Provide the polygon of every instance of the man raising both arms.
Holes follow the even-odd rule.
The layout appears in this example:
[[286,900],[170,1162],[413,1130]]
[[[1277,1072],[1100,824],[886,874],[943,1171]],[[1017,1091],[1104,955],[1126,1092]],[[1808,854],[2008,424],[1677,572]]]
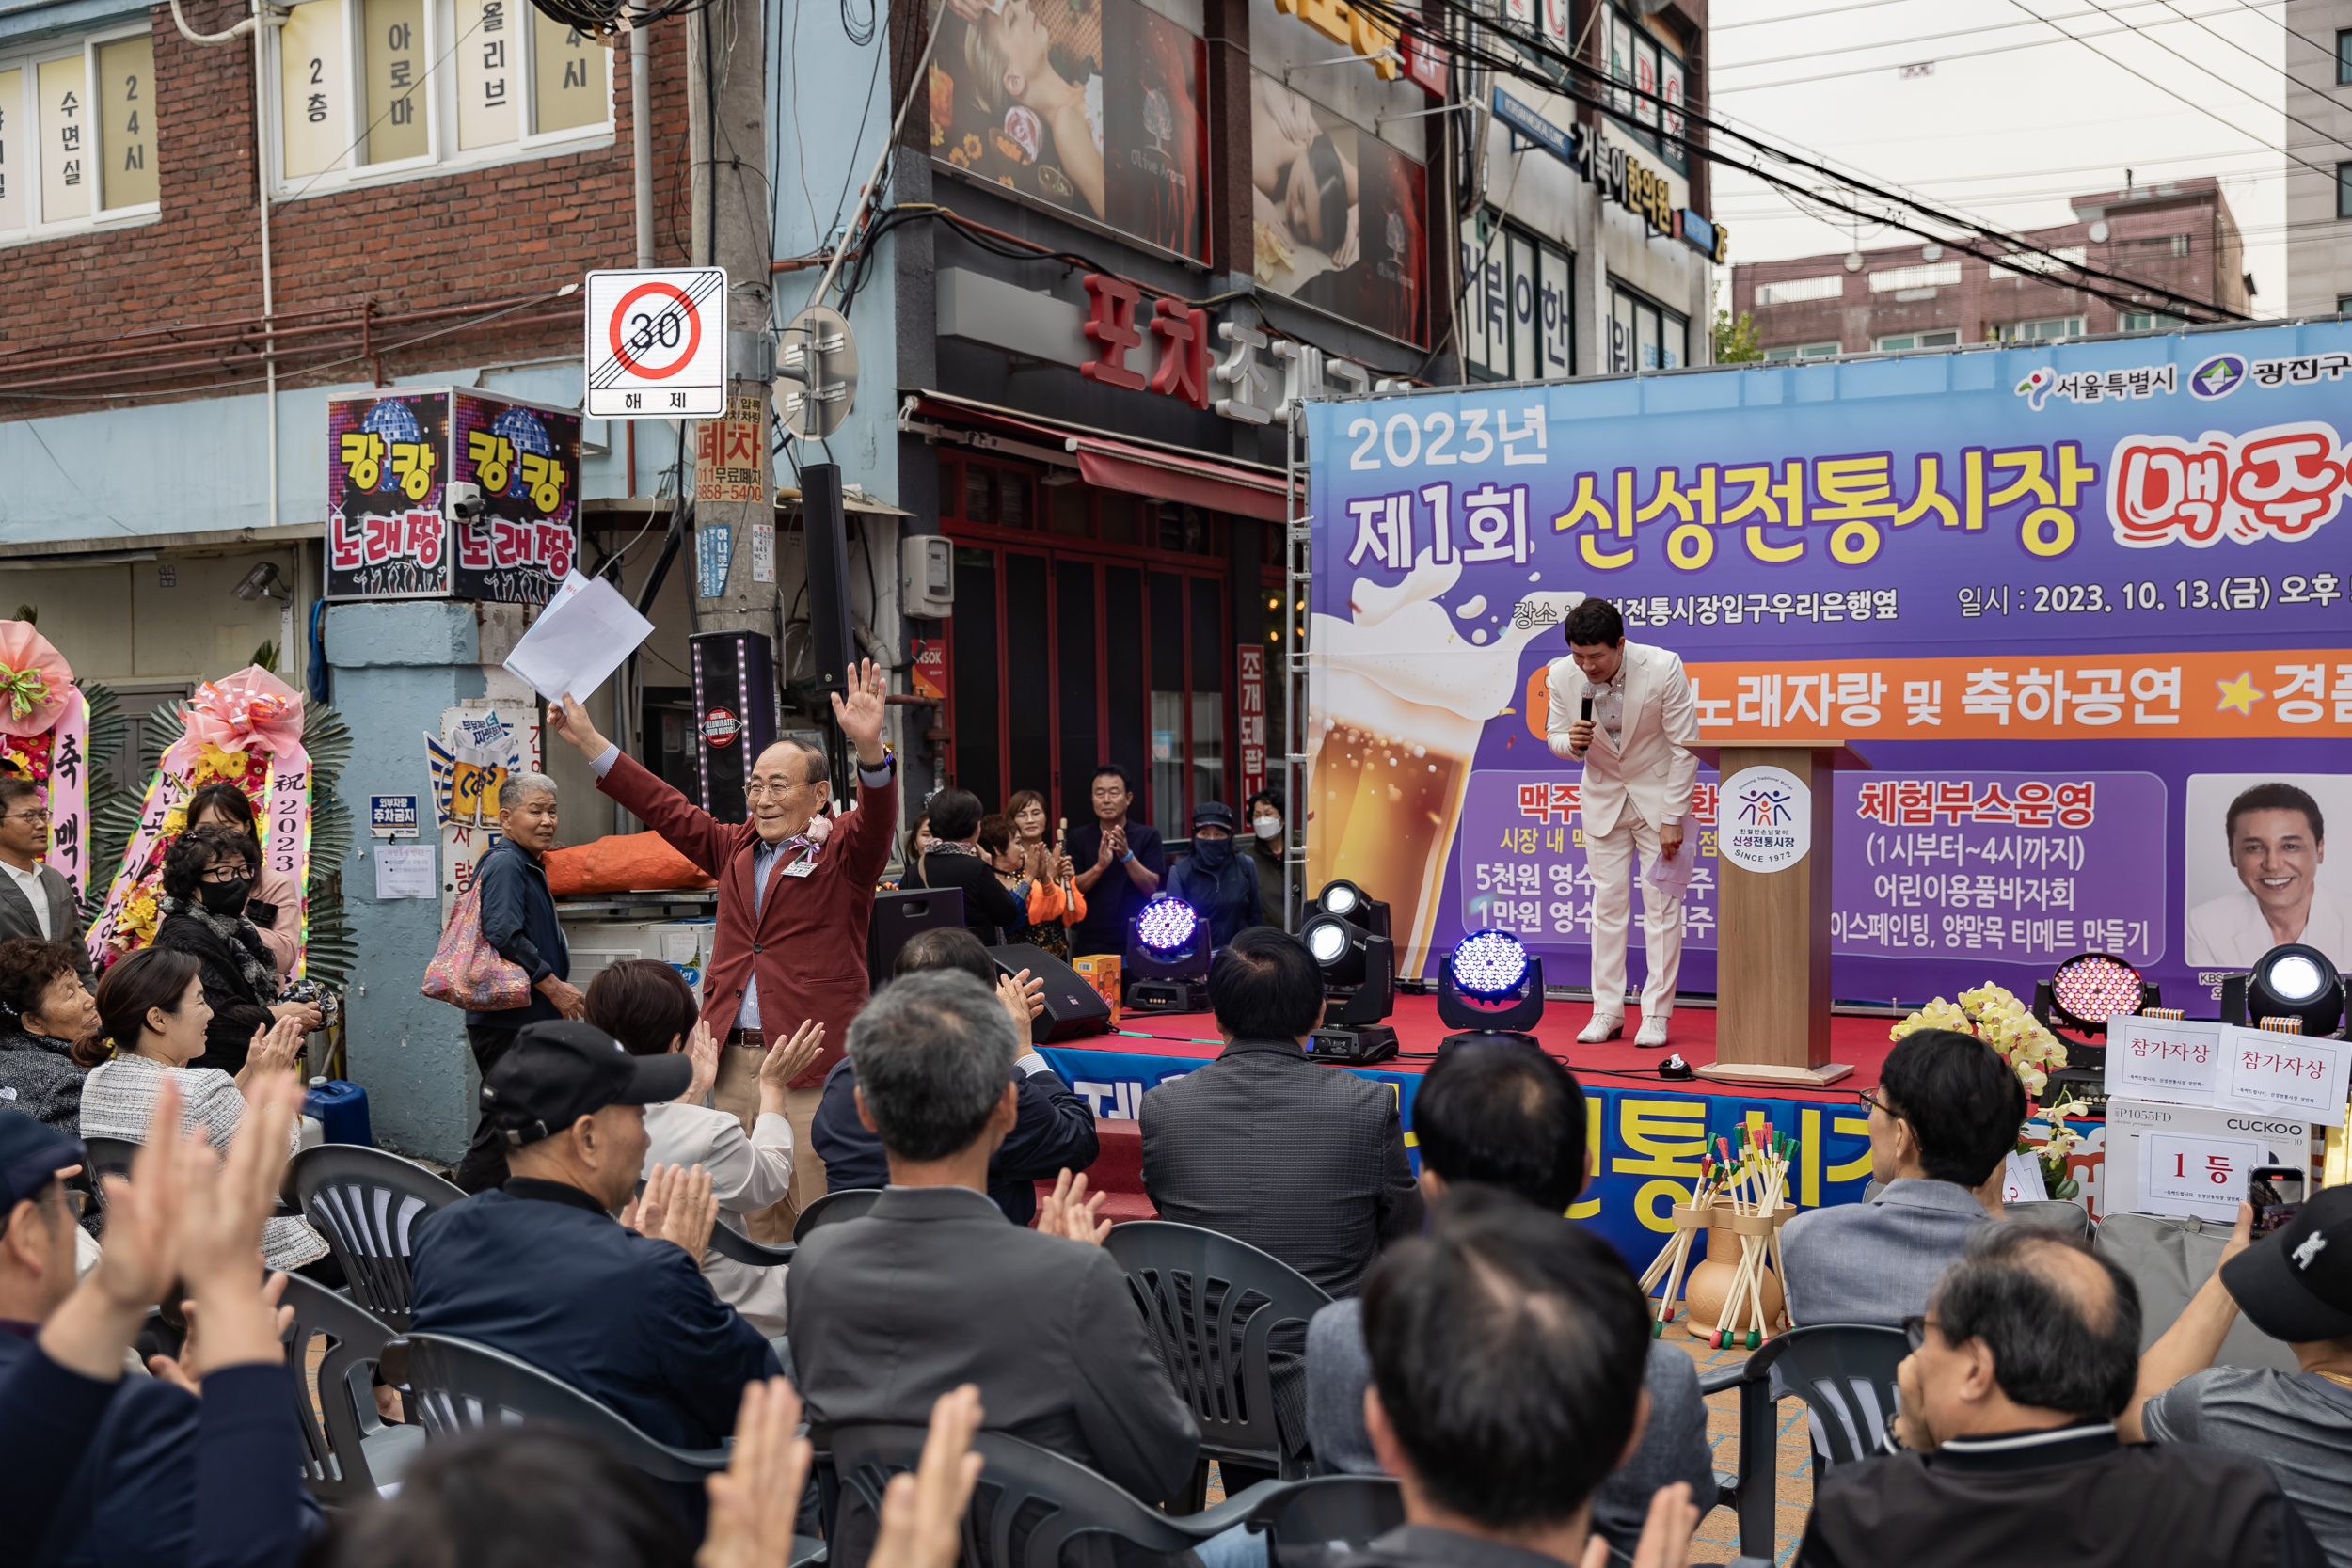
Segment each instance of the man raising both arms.
[[785,1242],[799,1212],[827,1190],[809,1133],[826,1072],[840,1057],[850,1022],[867,998],[866,946],[876,880],[890,856],[898,809],[894,759],[882,745],[886,677],[869,659],[853,671],[848,696],[832,696],[834,718],[857,752],[858,807],[836,818],[822,818],[831,790],[823,751],[800,740],[779,740],[761,752],[745,789],[748,822],[720,823],[605,739],[575,697],[548,715],[551,726],[590,760],[603,792],[630,811],[719,882],[715,948],[705,977],[701,1020],[723,1043],[714,1100],[750,1126],[758,1107],[758,1070],[770,1040],[781,1046],[804,1021],[825,1026],[824,1049],[786,1090],[786,1114],[794,1141],[792,1196],[771,1210],[744,1217],[755,1241]]

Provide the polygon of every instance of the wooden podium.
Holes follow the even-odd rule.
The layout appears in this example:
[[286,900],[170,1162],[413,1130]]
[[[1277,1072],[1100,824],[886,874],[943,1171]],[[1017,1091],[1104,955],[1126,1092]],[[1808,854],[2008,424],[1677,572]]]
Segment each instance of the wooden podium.
[[[1806,785],[1809,795],[1809,849],[1792,864],[1769,872],[1749,871],[1718,853],[1717,1060],[1695,1069],[1708,1079],[1771,1085],[1821,1086],[1851,1072],[1851,1065],[1830,1062],[1832,854],[1835,817],[1832,773],[1870,768],[1868,762],[1836,736],[1792,736],[1765,742],[1692,746],[1690,752],[1716,768],[1725,786],[1741,770],[1760,766],[1781,768]],[[1727,786],[1717,805],[1719,836],[1736,807]]]

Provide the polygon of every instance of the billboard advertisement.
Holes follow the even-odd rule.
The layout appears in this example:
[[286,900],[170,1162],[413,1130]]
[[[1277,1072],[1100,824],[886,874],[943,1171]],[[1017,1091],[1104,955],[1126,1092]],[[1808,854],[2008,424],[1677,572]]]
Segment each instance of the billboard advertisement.
[[1251,72],[1254,277],[1259,286],[1406,342],[1425,341],[1425,169],[1392,146],[1268,74]]
[[[441,388],[328,400],[327,598],[440,596],[526,604],[543,604],[570,569],[577,552],[580,519],[580,416],[572,411],[473,391]],[[445,487],[453,482],[480,486],[484,510],[460,525],[445,515]]]
[[1201,40],[1135,0],[996,0],[991,5],[976,2],[941,12],[942,35],[928,85],[933,159],[1181,255],[1205,261],[1205,119],[1201,106],[1206,57]]
[[[2352,967],[2352,867],[2324,855],[2329,808],[2352,813],[2351,521],[2338,526],[2352,462],[2342,415],[2352,325],[2318,324],[1319,403],[1307,408],[1314,554],[1308,766],[1311,882],[1344,876],[1392,903],[1406,974],[1421,974],[1468,928],[1505,926],[1547,957],[1555,982],[1584,979],[1592,901],[1579,808],[1581,770],[1547,748],[1548,666],[1566,654],[1559,621],[1588,594],[1619,604],[1629,639],[1677,653],[1691,679],[1702,745],[1836,735],[1870,764],[1834,782],[1833,989],[1837,997],[1914,1002],[1994,978],[2018,990],[2076,951],[2113,951],[2190,1006],[2278,941],[2306,940]],[[1687,831],[1699,857],[1683,908],[1683,989],[1713,990],[1719,780],[1702,768]]]

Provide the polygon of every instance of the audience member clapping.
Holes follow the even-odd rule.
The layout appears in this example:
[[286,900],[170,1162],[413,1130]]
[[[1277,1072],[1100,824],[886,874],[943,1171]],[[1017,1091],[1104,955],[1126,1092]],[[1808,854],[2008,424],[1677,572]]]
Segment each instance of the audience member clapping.
[[[684,1055],[692,1063],[693,1078],[676,1101],[645,1105],[643,1117],[650,1147],[644,1160],[646,1177],[661,1164],[707,1171],[721,1224],[748,1236],[741,1215],[759,1212],[789,1196],[795,1149],[786,1109],[786,1087],[815,1060],[823,1040],[823,1026],[805,1020],[789,1040],[765,1052],[757,1079],[759,1111],[748,1135],[735,1115],[705,1103],[718,1074],[719,1046],[707,1025],[697,1022],[695,995],[674,966],[654,960],[623,959],[599,970],[586,992],[586,1022],[614,1037],[633,1056]],[[707,1251],[700,1266],[720,1299],[736,1308],[765,1337],[785,1335],[784,1269],[745,1263]]]
[[[1527,1568],[1545,1560],[1583,1568],[1605,1568],[1611,1544],[1592,1525],[1593,1497],[1607,1477],[1637,1449],[1649,1409],[1642,1370],[1649,1341],[1644,1298],[1632,1276],[1604,1242],[1512,1197],[1484,1189],[1463,1189],[1438,1209],[1427,1235],[1398,1243],[1366,1281],[1363,1314],[1374,1381],[1363,1401],[1366,1422],[1383,1467],[1400,1481],[1407,1522],[1344,1560],[1352,1568]],[[1676,1568],[1699,1513],[1679,1481],[1656,1492],[1631,1558],[1637,1568]]]
[[[601,1400],[656,1440],[689,1448],[713,1448],[728,1433],[743,1384],[780,1370],[766,1338],[716,1295],[698,1269],[717,1211],[707,1173],[659,1166],[633,1200],[649,1143],[642,1107],[674,1101],[689,1087],[694,1069],[685,1055],[631,1056],[613,1037],[583,1022],[553,1021],[527,1025],[482,1085],[482,1109],[502,1139],[511,1173],[505,1185],[453,1204],[419,1223],[414,1250],[413,1330],[480,1342],[511,1354]],[[700,1493],[682,1499],[698,1520]],[[639,1228],[614,1222],[617,1209]]]
[[[1509,1192],[1548,1216],[1563,1216],[1583,1189],[1588,1171],[1587,1119],[1583,1091],[1565,1066],[1531,1043],[1500,1037],[1450,1046],[1427,1072],[1415,1098],[1414,1121],[1422,1157],[1421,1187],[1434,1210],[1455,1189]],[[1653,1496],[1663,1486],[1681,1481],[1703,1513],[1716,1497],[1705,1407],[1693,1362],[1681,1349],[1645,1338],[1641,1378],[1650,1411],[1638,1444],[1593,1497],[1593,1527],[1623,1551],[1633,1550],[1645,1525]],[[1307,1425],[1320,1469],[1368,1474],[1381,1467],[1365,1427],[1363,1392],[1372,1380],[1360,1300],[1338,1301],[1315,1314],[1307,1339]]]
[[310,1003],[278,1000],[279,975],[273,954],[246,910],[263,860],[258,841],[239,828],[222,824],[190,829],[173,841],[164,860],[154,947],[184,953],[198,961],[211,1012],[202,1066],[233,1073],[244,1069],[250,1038],[277,1022],[293,1021],[298,1033],[319,1025],[321,1014]]
[[[59,1175],[81,1163],[81,1146],[27,1117],[0,1117],[0,1516],[8,1520],[8,1561],[216,1565],[220,1568],[290,1568],[318,1515],[298,1480],[302,1449],[276,1298],[284,1277],[262,1278],[258,1251],[283,1174],[300,1089],[291,1074],[276,1074],[255,1087],[246,1114],[251,1135],[236,1140],[222,1162],[198,1130],[183,1131],[178,1085],[160,1083],[129,1179],[105,1178],[106,1243],[99,1263],[75,1286],[73,1210]],[[189,1296],[183,1307],[199,1332],[177,1363],[157,1358],[158,1378],[129,1370],[126,1355],[150,1309],[178,1280]]]
[[2167,1563],[2168,1568],[2319,1564],[2319,1547],[2300,1516],[2262,1464],[2216,1448],[2119,1443],[2115,1422],[2132,1400],[2141,1323],[2139,1295],[2129,1277],[2077,1239],[2010,1223],[1984,1227],[1937,1285],[1925,1313],[1905,1324],[1915,1348],[1899,1370],[1898,1452],[1836,1467],[1821,1477],[1797,1561],[1804,1568],[1895,1562],[1910,1568],[2019,1563],[2053,1568],[2095,1564]]
[[[2126,1440],[2202,1444],[2264,1460],[2337,1568],[2352,1566],[2352,1185],[2317,1191],[2283,1227],[2249,1245],[2253,1210],[2245,1204],[2218,1267],[2169,1329],[2140,1357],[2133,1401],[2117,1424]],[[2213,1366],[2240,1310],[2263,1333],[2290,1346],[2299,1371]]]
[[[987,1389],[987,1426],[1070,1456],[1149,1502],[1177,1497],[1192,1474],[1200,1433],[1152,1347],[1120,1268],[1093,1243],[1105,1229],[1085,1197],[1083,1176],[1063,1182],[1034,1231],[1015,1227],[984,1194],[990,1159],[1018,1119],[1019,1092],[1011,1078],[1021,1041],[1001,1000],[968,974],[941,971],[899,977],[875,995],[851,1026],[846,1047],[856,1072],[855,1104],[886,1148],[891,1184],[865,1217],[818,1227],[804,1240],[787,1281],[793,1357],[811,1419],[834,1425],[922,1422],[935,1397],[968,1382]],[[846,1497],[831,1559],[834,1568],[861,1568],[873,1536],[873,1519]]]
[[80,974],[87,961],[73,942],[21,938],[0,943],[0,1109],[12,1109],[36,1117],[69,1136],[78,1135],[81,1096],[88,1070],[102,1057],[97,1009]]
[[1782,1233],[1788,1316],[1796,1323],[1854,1323],[1895,1326],[1921,1311],[1935,1282],[1963,1253],[1970,1238],[1991,1217],[1976,1192],[1996,1175],[2015,1145],[2027,1110],[2024,1089],[2010,1066],[1983,1040],[1950,1030],[1919,1030],[1902,1038],[1885,1059],[1878,1090],[1865,1091],[1872,1175],[1887,1185],[1866,1202],[1812,1209],[1788,1220]]
[[[302,1020],[291,1017],[255,1025],[236,1078],[218,1069],[190,1066],[205,1053],[213,1015],[197,958],[170,949],[151,946],[118,960],[101,979],[96,999],[101,1029],[114,1054],[92,1070],[81,1094],[81,1136],[143,1139],[158,1092],[168,1083],[178,1089],[185,1125],[204,1127],[216,1148],[232,1148],[254,1095],[277,1079],[291,1079],[302,1048]],[[344,1282],[324,1239],[301,1217],[269,1218],[262,1234],[268,1267],[305,1274],[333,1288]],[[280,1132],[290,1155],[298,1131],[291,1125]]]
[[[1042,980],[1029,978],[1026,968],[1006,976],[977,937],[960,927],[921,931],[898,949],[893,975],[951,970],[965,972],[998,992],[1024,1045],[1014,1066],[1019,1106],[1016,1123],[990,1162],[986,1192],[1014,1223],[1026,1226],[1038,1212],[1033,1181],[1053,1179],[1061,1171],[1084,1172],[1098,1158],[1099,1145],[1091,1103],[1070,1089],[1041,1054],[1027,1045],[1031,1020],[1042,1007]],[[855,1064],[846,1056],[827,1073],[810,1140],[824,1164],[830,1191],[882,1187],[890,1180],[882,1140],[860,1120],[855,1101]]]

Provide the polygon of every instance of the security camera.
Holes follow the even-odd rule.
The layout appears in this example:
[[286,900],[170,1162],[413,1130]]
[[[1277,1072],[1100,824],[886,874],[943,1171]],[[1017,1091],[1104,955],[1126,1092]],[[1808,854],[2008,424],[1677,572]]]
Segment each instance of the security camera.
[[481,486],[475,483],[453,482],[444,485],[444,513],[449,520],[462,524],[480,519],[486,512],[486,500]]
[[251,601],[264,596],[291,601],[291,592],[278,585],[281,570],[274,561],[265,560],[257,563],[233,589],[234,597],[242,601]]

